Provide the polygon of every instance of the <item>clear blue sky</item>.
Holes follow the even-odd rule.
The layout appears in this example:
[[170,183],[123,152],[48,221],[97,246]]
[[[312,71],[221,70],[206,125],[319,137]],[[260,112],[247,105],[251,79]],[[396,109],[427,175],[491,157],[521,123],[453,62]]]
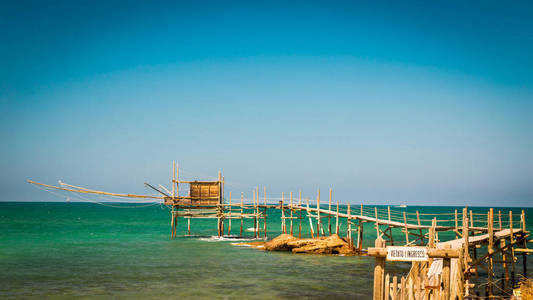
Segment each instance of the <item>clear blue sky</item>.
[[447,205],[500,205],[533,206],[533,7],[531,2],[472,1],[353,2],[203,2],[181,3],[118,1],[2,1],[0,8],[0,137],[0,200],[34,201],[55,199],[24,182],[28,178],[49,183],[62,181],[110,191],[146,193],[143,182],[168,184],[172,159],[178,161],[189,179],[215,176],[220,168],[229,183],[227,191],[250,193],[252,187],[265,185],[272,196],[301,188],[306,196],[333,187],[335,196],[345,202]]

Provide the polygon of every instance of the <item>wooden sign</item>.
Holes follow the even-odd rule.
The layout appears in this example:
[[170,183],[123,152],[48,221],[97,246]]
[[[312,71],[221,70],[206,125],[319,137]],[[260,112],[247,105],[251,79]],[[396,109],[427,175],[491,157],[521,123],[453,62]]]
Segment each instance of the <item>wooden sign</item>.
[[428,249],[425,247],[413,247],[391,246],[386,246],[387,252],[386,260],[389,261],[428,261]]

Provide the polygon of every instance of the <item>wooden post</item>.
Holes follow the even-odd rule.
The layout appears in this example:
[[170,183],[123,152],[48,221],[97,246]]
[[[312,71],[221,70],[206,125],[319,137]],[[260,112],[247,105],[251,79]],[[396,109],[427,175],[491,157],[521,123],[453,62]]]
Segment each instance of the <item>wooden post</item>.
[[410,244],[409,243],[409,233],[407,225],[406,213],[404,210],[403,214],[404,224],[405,237],[406,241],[406,245]]
[[[375,257],[374,277],[373,300],[383,300],[384,285],[385,259],[384,257]],[[385,241],[379,237],[375,241],[375,248],[385,248]],[[384,299],[387,300],[389,299]]]
[[[523,265],[523,275],[526,279],[528,277],[527,273],[527,252],[523,252],[523,261],[522,259]],[[523,209],[521,212],[521,217],[522,233],[523,235],[526,234],[526,227],[525,212]],[[525,238],[523,240],[523,248],[526,249],[527,247],[527,242]]]
[[241,210],[240,213],[240,221],[241,219],[240,228],[240,235],[242,238],[243,234],[243,203],[244,201],[243,192],[241,192],[241,202],[240,206]]
[[[435,248],[435,241],[436,223],[436,218],[433,218],[432,221],[432,225],[429,229],[429,238],[428,247],[431,248]],[[433,258],[429,258],[428,261],[428,266],[430,266],[432,264],[433,260]]]
[[474,211],[470,210],[470,228],[473,228],[474,227],[474,223],[473,212]]
[[397,276],[393,276],[392,289],[392,294],[391,292],[392,300],[398,300],[398,281]]
[[264,237],[266,240],[267,236],[267,208],[268,210],[267,204],[266,189],[266,185],[264,188],[264,207],[265,205],[263,212],[264,216]]
[[407,300],[406,293],[406,283],[405,276],[402,276],[400,282],[400,287],[401,285],[400,292],[400,300]]
[[[301,238],[302,224],[302,211],[303,210],[299,209],[299,233],[298,237]],[[302,202],[301,195],[301,190],[299,190],[299,197],[298,206],[301,207],[301,200]]]
[[260,227],[259,208],[259,189],[260,188],[256,187],[256,193],[255,212],[255,218],[257,226],[256,227],[256,238],[258,238],[260,234]]
[[339,232],[339,199],[337,199],[336,212],[336,230],[335,232],[338,236]]
[[353,247],[352,236],[351,217],[350,206],[350,202],[348,202],[347,207],[347,225],[348,231],[347,233],[348,241],[350,249],[354,248]]
[[499,210],[498,213],[499,231],[502,231],[502,221],[501,214],[501,210]]
[[[508,280],[509,282],[509,271],[507,263],[507,250],[503,250],[505,251],[502,251],[502,258],[504,271],[503,286],[502,290],[505,290],[505,285],[506,287]],[[500,249],[505,249],[506,245],[506,239],[501,239],[500,242]]]
[[[469,249],[469,220],[466,213],[466,207],[463,214],[463,226],[462,230],[463,240],[463,250],[464,252],[463,257],[464,261],[463,262],[464,268],[467,268],[469,264],[470,260]],[[466,291],[466,295],[470,294],[469,293],[469,281],[467,278],[465,281],[464,287]]]
[[[332,231],[331,226],[332,228],[331,221],[331,213],[329,213],[328,214],[328,227],[329,235],[333,234],[332,233]],[[332,190],[330,187],[329,194],[329,203],[328,210],[331,212],[332,200]]]
[[464,290],[464,263],[463,265],[464,259],[464,247],[462,247],[459,253],[459,257],[457,261],[457,265],[458,271],[457,269],[457,274],[459,274],[459,277],[457,281],[457,291],[456,293],[459,300],[463,300],[464,298],[465,291]]
[[384,286],[384,300],[389,300],[390,292],[390,275],[387,273],[385,277]]
[[362,251],[363,245],[363,239],[364,221],[360,219],[358,221],[358,238],[357,245],[359,253],[363,252]]
[[174,207],[172,207],[171,220],[171,239],[173,239],[175,234],[175,220]]
[[310,213],[309,198],[306,198],[307,211],[307,215],[309,219],[310,229],[312,239],[313,237],[314,239],[314,234],[313,225]]
[[179,197],[179,164],[176,164],[176,180],[175,178],[176,182],[176,195],[174,196]]
[[191,218],[190,215],[187,219],[188,230],[188,234],[190,237],[191,225]]
[[318,189],[317,200],[317,237],[320,237],[321,224],[320,211],[320,189]]
[[509,236],[511,247],[510,246],[511,252],[511,260],[512,264],[511,265],[511,288],[514,288],[515,282],[515,256],[514,247],[512,246],[514,243],[514,239],[513,220],[513,214],[511,209],[509,212],[509,222],[510,236]]
[[458,239],[459,237],[458,231],[459,233],[458,224],[458,216],[457,209],[455,209],[455,214],[454,212],[455,218],[455,238]]
[[229,212],[228,229],[228,235],[231,235],[232,215],[232,208],[231,197],[232,195],[230,190],[229,195]]
[[282,192],[282,199],[280,203],[281,205],[282,221],[282,233],[285,234],[286,234],[285,216],[284,209],[284,192]]
[[[421,240],[421,244],[425,244],[424,237],[424,235],[422,230],[420,227],[419,231],[419,235]],[[421,226],[421,222],[419,212],[418,210],[416,211],[417,219],[418,226]]]
[[218,233],[218,237],[221,237],[221,233],[222,235],[221,231],[222,227],[221,229],[221,220],[220,216],[217,216],[217,223]]
[[493,252],[494,254],[493,248],[494,244],[493,217],[493,208],[489,208],[487,223],[489,239],[488,242],[488,257],[487,268],[488,266],[487,275],[488,278],[487,283],[489,297],[492,297],[493,293],[493,279],[494,275],[493,270]]
[[[254,188],[252,191],[253,196],[253,200],[252,204],[254,215],[256,212],[256,191]],[[258,217],[254,216],[254,238],[257,238],[257,229],[258,225],[257,222],[257,218]]]
[[261,230],[260,222],[261,220],[259,210],[260,210],[259,197],[259,188],[257,185],[256,190],[256,217],[258,226],[257,229],[257,238],[259,238],[260,234],[260,228]]
[[[442,276],[443,290],[442,296],[444,296],[440,298],[443,300],[447,300],[450,299],[450,286],[451,288],[450,281],[451,283],[450,272],[451,262],[450,258],[443,258]],[[451,249],[451,245],[447,245],[446,249]]]
[[377,235],[378,237],[382,236],[380,234],[379,228],[378,215],[377,207],[374,207],[375,213],[375,226]]
[[175,183],[176,179],[175,176],[176,168],[175,161],[171,162],[173,163],[172,180],[172,198],[175,198]]
[[290,195],[290,234],[292,237],[293,233],[293,201],[293,193],[291,190]]

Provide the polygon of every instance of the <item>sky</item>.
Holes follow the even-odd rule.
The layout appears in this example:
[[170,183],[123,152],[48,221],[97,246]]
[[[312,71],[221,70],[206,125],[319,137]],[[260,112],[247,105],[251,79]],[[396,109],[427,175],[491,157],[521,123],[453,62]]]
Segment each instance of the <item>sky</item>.
[[269,198],[300,189],[305,196],[316,197],[319,187],[324,195],[332,187],[334,201],[371,204],[502,206],[533,206],[533,4],[528,1],[409,1],[405,2],[269,1],[187,1],[0,1],[0,201],[65,201],[25,183],[27,178],[54,185],[59,181],[112,192],[150,194],[143,182],[170,186],[173,159],[179,163],[181,179],[210,180],[221,170],[227,183],[226,193],[250,195],[253,188],[266,186]]

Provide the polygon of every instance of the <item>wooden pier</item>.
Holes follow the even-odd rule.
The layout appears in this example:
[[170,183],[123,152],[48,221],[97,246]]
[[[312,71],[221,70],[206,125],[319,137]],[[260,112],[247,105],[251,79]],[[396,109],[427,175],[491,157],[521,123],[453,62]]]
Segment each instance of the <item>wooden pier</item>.
[[[423,213],[385,207],[347,204],[341,208],[338,200],[334,202],[331,188],[327,203],[321,200],[321,193],[318,189],[315,197],[303,199],[300,191],[297,196],[292,192],[282,193],[280,198],[267,198],[266,188],[262,188],[262,196],[257,187],[252,190],[252,199],[245,199],[243,192],[236,195],[229,191],[229,197],[225,198],[225,180],[220,171],[215,181],[194,181],[180,180],[178,166],[173,164],[171,191],[145,184],[161,195],[155,196],[109,193],[61,183],[59,187],[35,182],[30,180],[28,182],[42,187],[78,193],[102,195],[140,199],[156,199],[171,208],[171,239],[175,238],[180,217],[187,221],[187,234],[191,235],[191,221],[195,219],[217,219],[217,236],[245,236],[244,219],[253,220],[253,237],[267,239],[268,222],[268,210],[277,209],[281,214],[281,233],[301,237],[307,227],[311,238],[335,234],[343,236],[356,253],[375,257],[374,281],[374,300],[462,299],[477,299],[484,296],[488,299],[509,298],[521,277],[527,278],[527,256],[533,251],[527,248],[529,233],[526,229],[525,211],[513,215],[513,211],[495,213],[494,208],[482,213],[466,208],[443,213]],[[411,263],[410,271],[406,274],[388,274],[385,262],[396,263],[398,261]],[[365,249],[364,239],[371,236],[375,239],[373,247]],[[374,230],[364,233],[365,224],[372,224]],[[521,255],[522,268],[516,265]],[[180,190],[187,190],[187,195],[180,195]]]

